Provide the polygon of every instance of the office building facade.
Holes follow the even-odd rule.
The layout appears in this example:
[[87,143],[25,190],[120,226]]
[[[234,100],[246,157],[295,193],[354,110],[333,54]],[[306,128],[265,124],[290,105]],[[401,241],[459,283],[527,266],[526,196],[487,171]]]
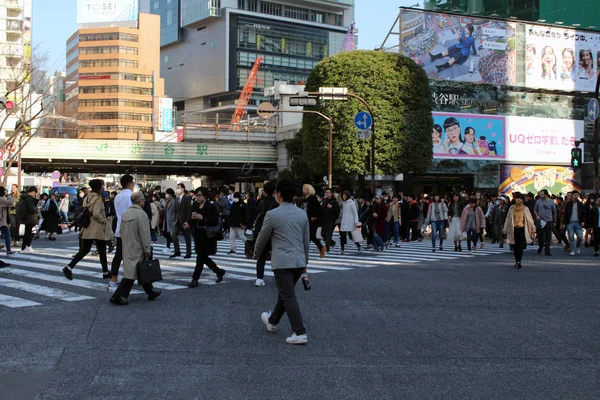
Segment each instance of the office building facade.
[[160,53],[159,36],[160,18],[155,15],[139,13],[138,28],[124,27],[117,24],[109,27],[80,29],[67,40],[67,64],[65,90],[65,114],[71,115],[84,122],[77,130],[77,137],[83,139],[130,139],[153,140],[154,106],[155,99],[164,95],[164,83],[160,76]]
[[244,0],[143,0],[140,8],[161,15],[161,74],[164,78],[167,93],[174,98],[179,109],[212,115],[217,112],[226,114],[234,111],[236,102],[256,59],[260,56],[264,57],[258,71],[255,89],[248,109],[255,107],[263,98],[264,88],[273,86],[276,81],[285,81],[293,85],[303,85],[314,66],[322,59],[341,51],[347,31],[354,18],[354,0],[285,0],[278,1]]

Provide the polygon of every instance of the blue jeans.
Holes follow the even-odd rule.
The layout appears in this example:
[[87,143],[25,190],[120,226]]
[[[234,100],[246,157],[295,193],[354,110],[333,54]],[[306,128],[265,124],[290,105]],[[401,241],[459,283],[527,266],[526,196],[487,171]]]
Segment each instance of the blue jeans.
[[2,226],[1,228],[0,226],[0,230],[5,236],[5,243],[7,251],[8,252],[12,251],[11,250],[11,241],[10,228],[9,230],[8,226]]
[[436,244],[437,235],[439,235],[440,241],[440,247],[442,247],[444,237],[443,232],[445,224],[445,221],[431,221],[432,235],[432,246],[435,250]]
[[383,249],[385,249],[386,246],[383,240],[379,234],[375,231],[373,236],[374,242],[373,244],[375,251],[379,251]]
[[478,234],[477,230],[473,229],[468,229],[466,233],[467,233],[467,240],[468,250],[471,251],[471,243],[473,243],[474,247],[477,248]]
[[573,221],[568,223],[567,228],[568,235],[569,239],[569,247],[571,248],[571,252],[575,250],[574,243],[574,236],[576,233],[577,237],[576,247],[579,248],[581,244],[583,237],[583,229],[580,223],[578,222],[573,222]]
[[64,221],[64,223],[68,225],[69,221],[68,214],[68,212],[64,211],[60,213],[62,214],[61,215]]
[[400,222],[391,220],[391,221],[386,223],[385,230],[385,236],[384,241],[388,243],[391,239],[391,235],[393,232],[394,240],[394,244],[398,244],[399,242],[399,223]]

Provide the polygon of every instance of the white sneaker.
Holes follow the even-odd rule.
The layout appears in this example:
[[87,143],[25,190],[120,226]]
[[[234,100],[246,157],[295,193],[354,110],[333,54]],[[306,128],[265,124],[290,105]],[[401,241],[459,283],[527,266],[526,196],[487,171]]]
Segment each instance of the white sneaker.
[[274,325],[270,324],[268,320],[271,314],[271,312],[270,311],[266,311],[261,314],[261,319],[265,325],[268,331],[274,333],[272,332],[276,332],[277,328],[276,325]]
[[162,251],[163,254],[171,254],[171,249],[169,248],[164,248]]
[[108,288],[109,292],[115,292],[119,284],[119,281],[115,282],[111,281],[109,281]]
[[21,253],[28,253],[33,254],[34,252],[31,246],[27,246],[24,250],[21,250]]
[[265,285],[265,283],[263,279],[256,279],[255,284],[256,287],[264,287]]
[[294,332],[291,337],[286,338],[286,343],[290,344],[294,344],[298,345],[307,344],[307,336],[306,334],[300,335],[296,335]]
[[576,253],[579,254],[580,254],[580,249],[578,246],[576,249]]
[[575,252],[571,251],[570,254],[570,256],[574,256],[575,254]]

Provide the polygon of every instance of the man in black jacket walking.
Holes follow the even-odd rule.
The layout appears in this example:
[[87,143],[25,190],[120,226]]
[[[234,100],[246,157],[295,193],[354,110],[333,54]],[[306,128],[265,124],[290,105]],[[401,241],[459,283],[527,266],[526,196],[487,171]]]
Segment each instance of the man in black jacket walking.
[[[267,182],[264,186],[263,190],[264,194],[257,206],[257,217],[254,225],[253,238],[256,240],[261,229],[266,213],[271,210],[277,208],[279,204],[273,195],[276,187],[273,182]],[[265,286],[264,277],[265,264],[270,254],[270,248],[263,251],[257,261],[256,267],[257,277],[255,284],[256,287],[261,287]]]
[[[580,247],[583,237],[583,227],[585,227],[586,213],[585,207],[582,202],[579,201],[579,192],[575,190],[572,193],[571,201],[567,202],[562,219],[562,229],[567,229],[569,241],[569,246],[571,250],[570,256],[575,256],[575,250],[578,255],[580,252]],[[575,233],[577,236],[576,249],[574,246],[574,239]]]
[[322,205],[323,211],[322,236],[325,242],[326,250],[328,252],[334,247],[336,243],[332,238],[335,227],[335,223],[339,216],[340,212],[340,208],[338,202],[332,195],[332,189],[326,189]]
[[241,195],[239,192],[235,192],[233,196],[233,202],[230,209],[229,222],[230,228],[229,232],[230,246],[230,250],[227,254],[236,254],[236,236],[238,236],[244,241],[246,240],[245,233],[248,215],[247,210],[247,206],[241,199]]
[[174,211],[176,215],[176,221],[174,227],[173,226],[172,238],[174,245],[174,254],[170,256],[170,259],[181,255],[180,246],[178,236],[182,232],[186,243],[186,254],[183,258],[191,258],[191,234],[189,222],[191,215],[191,201],[190,197],[186,195],[185,187],[183,183],[179,183],[175,192],[176,194]]

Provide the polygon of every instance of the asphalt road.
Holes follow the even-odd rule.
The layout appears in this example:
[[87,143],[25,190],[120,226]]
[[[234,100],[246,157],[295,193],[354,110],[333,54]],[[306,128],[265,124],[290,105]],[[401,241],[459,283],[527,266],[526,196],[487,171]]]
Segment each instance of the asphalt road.
[[[332,256],[322,272],[311,275],[312,290],[305,293],[299,283],[297,292],[308,332],[308,346],[290,346],[284,340],[291,332],[287,318],[283,319],[276,334],[267,333],[259,314],[273,307],[277,294],[271,277],[264,288],[254,288],[252,278],[225,279],[227,283],[211,285],[214,275],[207,273],[197,289],[165,290],[156,302],[148,302],[143,294],[132,295],[129,307],[110,306],[108,292],[65,285],[58,265],[73,254],[74,238],[62,237],[56,242],[35,241],[36,254],[28,259],[16,255],[13,273],[0,270],[0,278],[74,292],[92,298],[80,301],[62,301],[0,285],[0,295],[18,297],[38,305],[0,308],[0,399],[385,399],[598,399],[600,391],[600,323],[598,305],[600,262],[588,248],[572,258],[555,246],[552,258],[526,251],[522,270],[514,270],[510,253],[456,257],[445,249],[446,258],[423,260],[398,253],[398,264],[371,254]],[[186,270],[172,270],[168,282],[186,285],[192,266],[181,264]],[[55,281],[39,281],[18,271],[48,273],[51,266]],[[418,253],[432,258],[430,250],[413,243],[402,247],[417,249]],[[95,258],[86,258],[92,267],[79,269],[80,282],[84,270],[94,272]],[[243,268],[241,255],[229,266]],[[346,269],[327,269],[327,266],[355,265]],[[101,283],[100,278],[84,278]]]

